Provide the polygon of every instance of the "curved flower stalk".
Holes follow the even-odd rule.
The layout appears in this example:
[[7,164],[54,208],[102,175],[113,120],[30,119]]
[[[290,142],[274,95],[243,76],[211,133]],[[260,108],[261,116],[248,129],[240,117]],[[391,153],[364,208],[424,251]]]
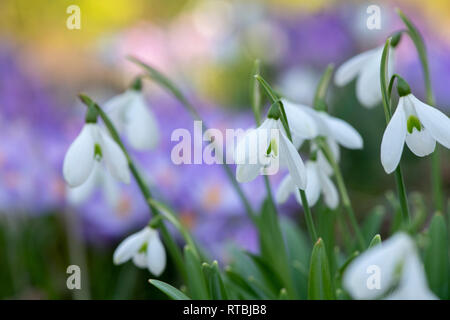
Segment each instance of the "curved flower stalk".
[[142,91],[141,79],[137,78],[130,89],[114,97],[105,103],[105,110],[110,117],[113,123],[119,132],[125,133],[131,146],[138,150],[147,150],[152,149],[157,145],[159,138],[159,134],[158,125],[154,115],[147,106]]
[[269,170],[276,169],[279,163],[286,165],[292,177],[293,184],[303,190],[306,188],[306,171],[302,160],[297,150],[286,135],[283,125],[280,120],[280,112],[278,103],[274,103],[269,111],[268,117],[258,128],[248,130],[244,136],[239,142],[236,149],[235,160],[237,164],[236,175],[237,181],[242,183],[251,181],[259,175],[263,173],[268,173]]
[[[336,187],[331,178],[333,171],[321,151],[315,150],[315,157],[311,157],[305,164],[308,182],[305,191],[308,203],[311,207],[315,205],[319,199],[322,193],[325,204],[331,209],[335,209],[339,203],[339,196]],[[293,184],[291,176],[288,174],[281,182],[276,193],[276,198],[277,203],[284,203],[293,192],[297,201],[302,206],[302,201],[295,185]]]
[[[94,119],[88,119],[80,133],[69,148],[65,156],[63,166],[63,172],[64,178],[70,187],[78,187],[87,181],[89,177],[93,173],[96,163],[103,162],[106,166],[113,177],[123,182],[130,183],[130,174],[126,157],[119,146],[96,122],[96,114]],[[90,117],[89,112],[88,110],[88,117]]]
[[[341,65],[336,71],[334,81],[337,86],[344,86],[357,77],[356,84],[356,95],[359,102],[364,106],[368,108],[372,108],[381,102],[382,98],[379,80],[380,76],[380,64],[383,50],[383,46],[358,54]],[[390,55],[389,60],[394,62],[394,50],[390,50]],[[394,70],[393,62],[389,66],[389,74],[392,75]],[[393,44],[393,49],[397,45],[398,41]]]
[[412,94],[409,86],[403,78],[397,76],[398,80],[398,91],[400,98],[396,109],[385,130],[381,145],[381,162],[387,174],[392,173],[397,167],[400,161],[405,141],[411,151],[416,155],[421,157],[431,154],[435,149],[436,141],[450,149],[450,119],[442,112],[420,101]]
[[94,166],[92,172],[84,183],[77,187],[68,187],[67,190],[68,201],[74,205],[78,205],[84,202],[89,198],[96,188],[100,188],[107,202],[112,208],[116,208],[118,205],[119,193],[119,189],[117,185],[117,181],[113,177],[110,172],[97,161],[95,161]]
[[129,236],[122,241],[116,249],[114,253],[113,260],[116,265],[124,263],[131,259],[136,266],[140,268],[147,268],[150,272],[156,276],[161,275],[165,268],[166,264],[166,253],[163,245],[158,235],[158,231],[148,226],[140,231]]
[[423,267],[413,241],[406,233],[398,233],[386,241],[368,250],[355,259],[348,267],[343,276],[343,285],[355,299],[373,299],[380,298],[397,300],[398,299],[418,299],[425,300],[438,298],[429,290],[427,283]]

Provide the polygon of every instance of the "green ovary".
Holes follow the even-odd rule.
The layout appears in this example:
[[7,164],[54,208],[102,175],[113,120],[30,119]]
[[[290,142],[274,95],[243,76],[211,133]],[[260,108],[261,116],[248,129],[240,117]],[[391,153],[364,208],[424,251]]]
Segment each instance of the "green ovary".
[[413,131],[413,128],[415,128],[418,130],[416,131],[421,131],[422,126],[421,125],[420,121],[416,116],[412,115],[408,117],[407,124],[407,130],[411,135]]

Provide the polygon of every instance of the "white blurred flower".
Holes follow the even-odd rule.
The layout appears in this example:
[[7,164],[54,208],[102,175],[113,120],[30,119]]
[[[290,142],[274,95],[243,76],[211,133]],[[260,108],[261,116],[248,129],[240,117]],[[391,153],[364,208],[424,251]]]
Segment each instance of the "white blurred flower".
[[157,145],[159,138],[159,131],[157,122],[153,114],[147,106],[143,95],[141,91],[132,88],[114,97],[105,103],[104,107],[118,131],[125,133],[130,144],[134,148],[138,150],[145,150],[152,149]]
[[385,171],[389,174],[395,170],[401,158],[402,153],[405,141],[410,150],[416,155],[422,157],[427,155],[433,152],[437,141],[447,148],[450,148],[450,119],[442,112],[420,101],[410,93],[400,97],[397,107],[383,135],[381,146],[381,161]]
[[269,117],[257,128],[248,130],[244,136],[238,143],[235,155],[235,161],[237,165],[236,174],[237,181],[242,183],[251,181],[257,177],[262,171],[270,167],[273,170],[273,163],[286,165],[291,175],[294,185],[304,190],[306,186],[306,171],[302,160],[297,150],[286,135],[282,124],[280,120]]
[[[316,159],[307,161],[305,165],[307,174],[307,181],[308,181],[305,192],[308,203],[311,207],[316,204],[321,194],[323,195],[325,204],[331,209],[335,209],[339,203],[339,196],[336,188],[331,178],[333,171],[331,167],[322,152],[314,146],[312,149],[314,149],[316,153]],[[293,184],[290,176],[288,173],[279,185],[276,195],[276,200],[279,204],[286,202],[286,201],[292,192],[295,196],[297,201],[302,206],[302,202],[298,191]],[[336,161],[339,159],[339,149],[337,145],[333,143],[332,151]]]
[[149,271],[156,276],[161,275],[165,268],[166,264],[166,253],[163,245],[158,235],[158,231],[148,226],[140,231],[129,236],[122,241],[116,249],[114,253],[113,260],[116,265],[124,263],[132,258],[134,264],[140,268],[148,268]]
[[95,123],[88,123],[85,124],[80,133],[69,148],[65,156],[63,166],[63,174],[64,178],[70,187],[74,188],[80,186],[85,183],[93,172],[97,162],[104,162],[109,171],[113,177],[128,184],[130,180],[130,174],[127,161],[125,155],[117,143]]
[[[355,78],[357,78],[356,85],[356,95],[360,103],[367,108],[371,108],[375,106],[380,102],[382,98],[380,82],[380,67],[383,47],[380,47],[361,53],[353,57],[344,63],[337,69],[334,80],[337,86],[343,86],[347,84]],[[393,73],[394,67],[394,54],[395,48],[390,48],[389,53],[388,75],[389,79]]]
[[[396,234],[386,241],[367,250],[354,260],[348,267],[343,276],[343,286],[351,295],[354,299],[374,299],[384,297],[386,299],[419,299],[424,300],[437,298],[428,288],[423,267],[415,247],[413,240],[405,233],[401,232]],[[388,292],[393,289],[389,294]]]

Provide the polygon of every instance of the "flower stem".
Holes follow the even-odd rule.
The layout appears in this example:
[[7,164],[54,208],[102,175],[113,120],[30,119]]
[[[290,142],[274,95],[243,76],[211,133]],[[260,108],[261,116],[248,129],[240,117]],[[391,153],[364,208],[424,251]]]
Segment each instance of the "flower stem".
[[355,215],[348,193],[341,171],[327,143],[322,139],[318,140],[320,148],[323,153],[332,167],[335,175],[338,189],[342,199],[343,206],[347,212],[350,220],[350,222],[353,228],[361,250],[365,250],[366,246],[365,241],[356,219]]
[[[153,198],[151,192],[134,163],[125,147],[116,129],[107,115],[99,105],[95,103],[88,97],[80,95],[80,98],[85,102],[89,100],[100,116],[114,141],[117,143],[124,153],[127,160],[130,171],[135,179],[142,194],[143,195],[151,213],[155,217],[160,215],[160,211],[148,202]],[[187,276],[182,255],[180,249],[162,221],[161,220],[160,229],[162,237],[178,269],[184,280],[186,280]]]
[[[386,125],[388,125],[390,121],[392,115],[390,94],[388,90],[388,86],[386,85],[388,76],[388,60],[390,44],[391,38],[387,38],[382,55],[380,67],[380,82],[382,94],[382,100],[386,121]],[[401,166],[401,161],[397,167],[395,171],[395,178],[397,187],[397,191],[402,211],[402,220],[405,227],[409,226],[410,220],[410,216],[408,207],[408,203],[405,185],[404,183]],[[389,88],[392,89],[393,79],[398,76],[395,74],[389,82]]]
[[314,223],[309,205],[307,199],[306,195],[304,190],[299,189],[300,194],[302,203],[304,209],[307,227],[309,233],[312,241],[313,243],[317,242],[318,238]]
[[[426,103],[432,106],[435,105],[431,82],[431,78],[428,63],[426,48],[423,38],[417,28],[401,10],[397,9],[398,14],[408,29],[407,33],[413,42],[415,46],[421,63],[424,76],[424,80],[426,91]],[[438,211],[443,212],[444,207],[442,191],[442,179],[440,173],[440,157],[439,146],[437,144],[436,149],[432,155],[431,168],[431,178],[433,197],[435,206]]]
[[[205,123],[200,116],[196,109],[188,100],[180,90],[164,75],[152,67],[144,63],[138,59],[133,57],[128,57],[129,60],[134,63],[143,68],[147,73],[148,78],[155,81],[167,89],[170,93],[174,95],[177,100],[185,107],[194,119],[202,122],[202,130],[206,131],[208,128]],[[222,161],[225,172],[233,187],[236,191],[244,206],[246,210],[247,216],[255,223],[255,214],[250,203],[244,193],[239,184],[238,184],[230,167],[225,161]]]

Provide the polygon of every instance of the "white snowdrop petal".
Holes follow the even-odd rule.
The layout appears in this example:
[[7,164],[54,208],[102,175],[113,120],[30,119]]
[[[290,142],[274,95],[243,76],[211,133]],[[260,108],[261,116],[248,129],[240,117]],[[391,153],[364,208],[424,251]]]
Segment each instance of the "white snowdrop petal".
[[148,239],[150,234],[150,228],[146,227],[140,231],[129,236],[122,241],[116,249],[114,253],[113,258],[114,264],[121,264],[131,259],[134,255],[138,253],[141,248]]
[[287,174],[283,179],[278,187],[275,198],[276,202],[279,204],[286,202],[289,197],[290,194],[294,192],[296,188],[292,181],[292,180],[289,174]]
[[103,194],[106,200],[111,207],[117,209],[119,204],[120,194],[120,190],[116,180],[114,178],[109,171],[104,168],[101,172],[101,180],[103,192]]
[[322,192],[324,196],[324,201],[328,208],[333,209],[337,208],[337,207],[339,203],[339,196],[336,187],[332,181],[326,174],[320,172],[319,176],[321,184]]
[[238,164],[236,168],[236,180],[240,183],[244,183],[249,182],[253,180],[260,174],[261,166],[258,164]]
[[88,124],[90,123],[84,125],[80,133],[70,146],[65,156],[63,164],[63,177],[70,187],[75,187],[79,186],[87,180],[91,172],[94,165],[94,147],[95,143],[93,135],[93,130],[96,124]]
[[289,126],[292,134],[292,138],[296,137],[295,140],[298,141],[304,139],[312,139],[318,135],[318,129],[315,121],[313,117],[308,114],[307,112],[303,111],[301,106],[296,105],[286,100],[283,100],[283,103],[288,121]]
[[133,263],[138,267],[142,269],[146,269],[147,267],[147,254],[143,252],[139,252],[135,254],[132,259]]
[[[404,262],[407,257],[415,252],[414,244],[411,238],[406,233],[397,233],[389,239],[385,241],[380,245],[371,248],[364,252],[350,263],[343,276],[343,285],[353,298],[358,299],[374,299],[380,296],[390,288],[393,282],[395,275],[395,271],[399,264]],[[379,287],[371,281],[375,278],[379,278]]]
[[450,149],[450,119],[443,113],[437,109],[426,104],[422,102],[411,94],[406,97],[411,99],[417,113],[420,121],[434,139],[445,147]]
[[120,132],[124,131],[125,126],[125,113],[124,111],[128,108],[131,101],[135,95],[134,91],[128,90],[124,92],[115,96],[104,103],[103,107],[106,112],[116,128]]
[[132,100],[131,98],[130,104],[126,110],[126,133],[131,146],[138,150],[147,150],[152,149],[157,145],[159,138],[158,124],[152,112],[148,108],[142,95],[137,93]]
[[165,268],[166,264],[166,253],[163,245],[156,230],[152,230],[153,234],[151,235],[147,245],[147,266],[150,272],[156,276],[161,275]]
[[324,113],[321,113],[323,118],[326,122],[329,127],[329,130],[333,139],[343,146],[350,149],[363,149],[363,140],[360,134],[349,124],[343,120],[328,115]]
[[357,76],[361,69],[366,65],[368,60],[373,57],[373,55],[379,48],[371,50],[359,54],[355,56],[348,60],[344,63],[337,69],[335,74],[334,81],[337,86],[344,86]]
[[307,179],[307,185],[305,191],[306,196],[309,206],[314,206],[317,202],[320,196],[320,183],[318,173],[318,169],[317,164],[311,161],[307,161],[305,167],[306,165]]
[[402,153],[406,136],[406,122],[403,104],[404,103],[403,98],[400,98],[399,103],[395,112],[384,132],[381,144],[381,161],[385,171],[389,174],[395,170],[400,160]]
[[357,80],[356,85],[356,95],[360,103],[367,108],[371,108],[375,106],[380,102],[382,98],[380,82],[380,70],[379,63],[376,59],[367,64],[361,72]]
[[436,140],[431,136],[426,128],[422,128],[420,132],[415,128],[413,128],[413,132],[411,134],[407,133],[406,136],[406,143],[410,150],[416,155],[422,157],[428,155],[434,151],[436,143]]
[[71,188],[73,187],[67,187],[67,196],[69,203],[74,205],[78,205],[82,203],[87,200],[94,190],[98,184],[99,180],[99,173],[101,169],[101,166],[98,161],[94,161],[94,165],[92,171],[86,181],[77,187]]
[[299,188],[303,190],[306,188],[306,182],[307,180],[305,167],[301,158],[297,150],[289,140],[284,134],[279,134],[279,148],[280,158],[283,156],[294,184]]
[[105,162],[107,167],[112,175],[117,179],[125,183],[130,183],[130,174],[127,160],[124,153],[117,143],[106,133],[101,133],[101,143],[103,158]]
[[425,272],[422,264],[417,254],[418,253],[413,253],[405,259],[403,266],[401,279],[399,284],[395,291],[387,296],[385,300],[436,300],[437,298],[428,287]]

